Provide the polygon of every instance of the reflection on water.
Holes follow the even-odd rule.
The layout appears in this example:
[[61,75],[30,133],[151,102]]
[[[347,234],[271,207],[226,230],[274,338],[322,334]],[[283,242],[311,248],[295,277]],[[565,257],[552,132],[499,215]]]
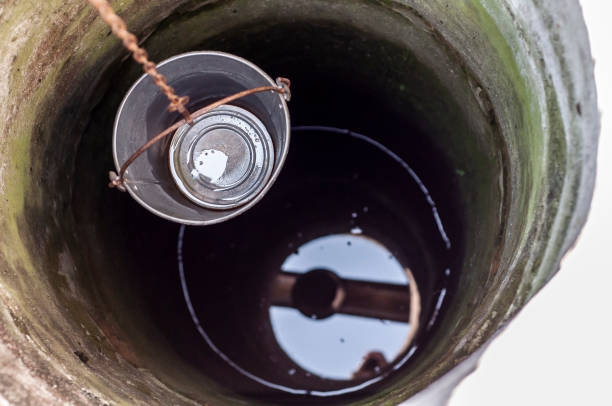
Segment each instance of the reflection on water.
[[[377,375],[402,352],[410,328],[407,323],[345,314],[335,314],[322,320],[310,318],[294,308],[274,306],[270,307],[270,319],[275,336],[283,350],[307,373],[312,373],[325,378],[351,380],[356,374],[361,378],[368,378]],[[385,247],[368,237],[346,234],[321,237],[300,246],[297,252],[290,255],[284,262],[281,269],[286,272],[301,274],[314,269],[324,269],[331,270],[342,279],[403,285],[408,293],[408,279],[402,266]],[[372,359],[369,364],[365,362],[368,357]],[[376,365],[367,370],[372,363]],[[406,295],[406,307],[409,299]],[[317,295],[316,290],[311,293]]]
[[386,247],[372,239],[364,236],[345,234],[337,234],[317,238],[300,246],[297,251],[286,258],[281,267],[284,272],[304,273],[310,270],[320,268],[333,270],[340,278],[403,285],[408,285],[408,278],[404,272],[404,268]]
[[384,323],[380,320],[350,315],[337,314],[323,320],[311,320],[295,309],[272,306],[270,310],[270,316],[276,337],[284,351],[304,370],[324,378],[347,380],[353,379],[370,353],[382,354],[381,359],[372,374],[359,374],[360,378],[378,375],[388,363],[393,361],[400,354],[408,334],[408,324],[399,322],[389,321]]

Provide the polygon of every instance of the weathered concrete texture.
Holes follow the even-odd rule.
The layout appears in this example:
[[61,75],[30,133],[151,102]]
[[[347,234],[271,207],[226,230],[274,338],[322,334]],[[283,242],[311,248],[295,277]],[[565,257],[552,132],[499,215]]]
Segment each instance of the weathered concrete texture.
[[[452,133],[447,111],[389,90],[389,94],[422,111],[460,172],[469,169],[461,182],[469,208],[467,233],[470,242],[456,301],[432,342],[432,351],[421,356],[413,369],[394,378],[393,385],[359,403],[373,405],[396,404],[427,387],[485,344],[555,274],[562,256],[574,241],[586,217],[592,192],[599,119],[588,42],[577,0],[431,1],[356,1],[294,0],[154,1],[126,0],[112,3],[155,57],[193,49],[244,24],[306,23],[313,20],[336,24],[342,22],[405,48],[430,70],[469,121],[468,132]],[[133,325],[141,334],[126,333],[130,313],[139,309],[112,303],[113,297],[100,293],[113,286],[102,289],[86,264],[111,269],[128,269],[119,247],[106,242],[80,250],[85,236],[70,207],[80,196],[74,196],[71,181],[78,142],[93,108],[112,84],[108,82],[126,57],[123,48],[84,0],[21,1],[7,0],[0,7],[0,403],[19,404],[234,404],[238,402],[164,351],[153,327],[145,319]]]

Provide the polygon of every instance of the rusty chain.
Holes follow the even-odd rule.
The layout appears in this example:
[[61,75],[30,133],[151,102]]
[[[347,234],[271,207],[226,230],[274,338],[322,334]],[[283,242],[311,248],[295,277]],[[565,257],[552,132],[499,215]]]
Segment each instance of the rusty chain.
[[122,42],[125,48],[131,52],[134,60],[143,66],[144,72],[152,77],[154,82],[166,96],[170,102],[169,111],[176,111],[180,112],[188,123],[192,124],[193,122],[191,115],[185,106],[189,100],[189,96],[180,96],[176,95],[173,88],[167,84],[165,76],[157,71],[156,64],[149,60],[146,50],[140,47],[136,36],[127,30],[125,22],[114,11],[107,0],[88,0],[91,5],[96,9],[103,20],[110,26],[112,31]]

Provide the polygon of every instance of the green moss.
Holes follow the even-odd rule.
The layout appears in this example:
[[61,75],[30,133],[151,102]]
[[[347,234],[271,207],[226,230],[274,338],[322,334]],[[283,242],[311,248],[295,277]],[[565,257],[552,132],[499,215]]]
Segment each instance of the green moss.
[[526,72],[519,67],[519,63],[527,63],[517,59],[517,43],[520,39],[513,39],[514,43],[509,43],[508,38],[515,38],[516,26],[508,20],[501,3],[491,2],[480,2],[471,0],[471,7],[476,13],[477,23],[495,51],[500,63],[504,70],[504,75],[511,83],[503,89],[511,89],[514,93],[512,98],[502,95],[508,101],[512,100],[515,104],[512,108],[520,109],[520,113],[513,115],[522,119],[518,128],[505,128],[506,132],[515,136],[522,164],[529,161],[529,167],[513,169],[522,173],[524,189],[515,191],[528,206],[526,216],[524,220],[527,225],[535,220],[536,213],[537,197],[541,190],[544,169],[541,158],[545,152],[544,145],[547,136],[543,131],[541,116],[542,107],[539,103],[538,98],[533,87],[529,87],[528,79],[520,72]]

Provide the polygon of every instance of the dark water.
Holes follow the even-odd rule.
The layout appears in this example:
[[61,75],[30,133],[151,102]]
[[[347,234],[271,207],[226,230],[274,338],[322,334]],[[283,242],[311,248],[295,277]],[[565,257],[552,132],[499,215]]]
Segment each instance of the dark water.
[[[264,25],[255,21],[251,28],[241,26],[210,39],[196,49],[217,49],[243,56],[273,75],[281,74],[292,79],[291,119],[293,123],[321,123],[354,130],[383,143],[391,152],[355,134],[324,128],[293,131],[287,162],[278,180],[261,202],[241,216],[221,224],[199,228],[183,227],[150,214],[127,195],[107,188],[108,170],[114,167],[110,150],[113,119],[123,95],[142,72],[129,63],[113,78],[113,90],[98,104],[79,148],[75,171],[73,213],[78,224],[84,272],[91,275],[134,351],[142,356],[143,365],[172,388],[198,399],[197,385],[208,388],[202,374],[219,383],[212,391],[235,392],[264,403],[300,404],[343,403],[381,389],[420,362],[452,300],[462,261],[462,205],[458,191],[458,175],[445,156],[444,136],[436,133],[423,109],[432,108],[457,121],[459,132],[468,128],[432,73],[396,45],[337,24]],[[419,332],[408,348],[404,347],[412,326],[408,323],[406,266],[414,273],[422,300]],[[372,289],[380,295],[346,295],[347,306],[334,309],[339,284]],[[284,278],[292,280],[300,294],[277,288]],[[182,279],[177,256],[178,235],[182,235]],[[169,46],[159,60],[183,50]],[[371,63],[363,59],[363,53],[372,54]]]
[[[280,177],[266,197],[250,211],[229,222],[208,227],[181,227],[178,231],[176,268],[190,323],[176,321],[171,336],[179,352],[214,379],[240,393],[263,398],[290,395],[325,397],[372,389],[409,365],[426,341],[451,293],[457,254],[451,235],[426,187],[406,162],[383,145],[363,135],[326,127],[299,127],[294,129],[290,154]],[[419,328],[415,339],[408,343],[412,326],[408,319],[410,299],[406,267],[414,274],[422,301]]]

